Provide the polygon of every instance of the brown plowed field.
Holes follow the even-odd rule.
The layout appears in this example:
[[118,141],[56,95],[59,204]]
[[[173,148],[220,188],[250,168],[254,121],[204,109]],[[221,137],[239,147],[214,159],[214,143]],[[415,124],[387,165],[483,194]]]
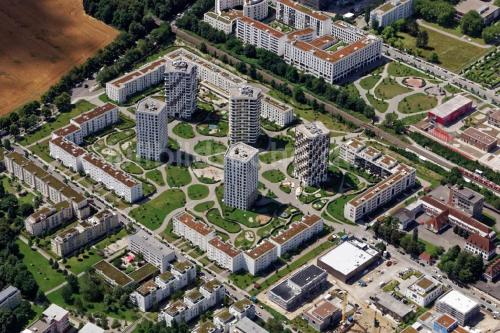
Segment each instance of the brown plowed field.
[[99,49],[111,42],[119,32],[92,17],[85,15],[82,5],[82,0],[1,0],[0,11],[0,114],[6,114],[28,101],[38,98],[65,73],[75,65],[82,63]]

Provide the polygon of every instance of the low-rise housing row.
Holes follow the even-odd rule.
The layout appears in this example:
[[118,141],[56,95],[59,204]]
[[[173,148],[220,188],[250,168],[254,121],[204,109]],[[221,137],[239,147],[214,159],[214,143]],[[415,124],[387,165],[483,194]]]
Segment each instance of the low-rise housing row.
[[404,164],[398,164],[395,168],[393,174],[368,190],[355,197],[346,204],[344,208],[344,217],[352,222],[356,222],[377,209],[400,195],[401,193],[415,185],[416,174],[416,170],[413,168]]
[[170,262],[174,261],[176,257],[174,250],[164,244],[153,236],[141,229],[139,229],[136,233],[128,237],[128,249],[134,253],[142,255],[146,261],[158,268],[161,274],[162,273],[166,272],[170,266]]
[[75,216],[72,207],[68,201],[62,201],[49,207],[45,206],[37,210],[25,219],[25,227],[27,232],[34,236],[39,236],[48,234],[52,230],[57,228],[73,218]]
[[315,11],[299,3],[292,0],[276,0],[276,19],[284,23],[297,29],[303,29],[309,27],[313,28],[318,36],[321,36],[331,34],[332,27],[332,18],[318,11]]
[[196,267],[188,261],[184,261],[182,262],[176,262],[170,266],[170,271],[166,271],[153,279],[146,282],[137,288],[130,296],[131,301],[142,311],[146,312],[153,308],[168,298],[170,295],[194,282],[196,278]]
[[370,24],[373,25],[373,22],[377,22],[378,27],[385,27],[391,24],[400,19],[404,19],[410,17],[413,13],[413,0],[389,0],[371,11],[370,14]]
[[173,322],[179,323],[184,322],[186,323],[199,316],[222,301],[225,294],[225,288],[222,283],[214,279],[203,284],[198,290],[194,289],[186,293],[183,300],[176,301],[170,304],[159,313],[159,322],[165,322],[167,326],[172,326]]
[[284,127],[293,122],[295,118],[292,107],[273,98],[268,95],[264,94],[261,103],[261,117],[265,119],[276,124],[281,127]]
[[308,215],[303,217],[301,221],[291,224],[288,229],[279,232],[277,235],[270,238],[271,242],[276,245],[277,255],[281,257],[286,253],[294,250],[300,246],[303,243],[307,241],[316,235],[322,232],[323,228],[323,219],[316,215]]
[[224,11],[219,14],[214,11],[209,11],[204,14],[204,22],[205,22],[215,29],[222,31],[228,35],[234,33],[236,29],[237,18],[238,18],[242,15],[241,11],[230,10],[228,11]]
[[265,270],[278,259],[277,248],[274,244],[267,240],[264,240],[255,247],[253,249],[249,250],[244,253],[245,258],[246,268],[250,274],[255,275]]
[[236,30],[236,37],[246,44],[249,44],[269,51],[275,54],[282,56],[285,51],[285,42],[287,38],[286,34],[273,28],[262,22],[244,16],[237,19]]
[[206,252],[208,247],[208,243],[211,239],[215,238],[215,230],[204,223],[195,219],[195,217],[190,214],[186,212],[180,212],[175,214],[173,218],[173,233],[188,240],[195,246],[199,247],[202,251]]
[[51,245],[52,251],[61,257],[65,257],[97,240],[117,229],[120,225],[117,215],[109,210],[104,210],[97,213],[88,220],[80,222],[75,226],[58,233],[51,241]]
[[381,152],[373,147],[367,146],[361,141],[357,139],[352,139],[340,145],[339,157],[353,166],[361,168],[366,170],[370,173],[382,177],[386,177],[393,174],[395,172],[398,161],[389,155],[385,155]]

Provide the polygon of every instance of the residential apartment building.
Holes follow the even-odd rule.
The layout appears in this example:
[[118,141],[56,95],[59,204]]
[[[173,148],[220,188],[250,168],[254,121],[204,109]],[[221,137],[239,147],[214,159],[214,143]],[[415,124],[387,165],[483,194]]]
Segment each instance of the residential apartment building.
[[219,15],[224,14],[224,11],[239,6],[243,6],[243,15],[251,18],[257,20],[262,20],[268,16],[268,5],[267,1],[263,0],[215,0],[215,13]]
[[202,251],[206,252],[208,247],[208,242],[216,236],[214,229],[208,226],[204,223],[196,220],[194,216],[186,212],[179,212],[173,216],[173,233],[190,241],[194,246],[199,247]]
[[450,188],[451,201],[454,207],[473,217],[478,218],[482,217],[482,212],[484,205],[484,196],[466,187],[462,187],[455,185]]
[[264,240],[252,249],[245,252],[244,254],[246,267],[249,273],[254,276],[265,270],[277,260],[278,258],[276,245],[267,240]]
[[479,235],[478,233],[472,233],[467,239],[465,245],[463,249],[475,255],[479,255],[486,261],[490,260],[491,258],[495,257],[496,253],[496,246],[493,239]]
[[415,169],[404,164],[399,164],[392,175],[368,190],[355,197],[346,204],[344,208],[344,217],[352,222],[356,222],[385,204],[397,197],[406,190],[414,186],[416,177],[416,171]]
[[245,298],[242,299],[235,302],[229,307],[229,311],[235,318],[239,320],[246,317],[247,318],[253,319],[255,316],[256,311],[255,310],[255,305],[249,299]]
[[25,219],[25,228],[28,233],[34,236],[39,236],[48,234],[51,231],[57,228],[74,217],[73,209],[68,201],[62,201],[49,207],[43,207],[39,209]]
[[227,35],[234,33],[236,30],[237,19],[242,15],[241,11],[229,10],[230,11],[225,11],[220,14],[214,11],[209,11],[205,13],[203,21],[210,25],[213,28],[222,31]]
[[213,319],[213,323],[218,330],[225,333],[230,332],[231,327],[233,327],[236,322],[237,321],[235,317],[227,308],[223,308],[215,313]]
[[90,213],[90,208],[87,199],[80,193],[56,178],[33,162],[17,152],[11,152],[4,155],[4,163],[7,170],[10,174],[26,184],[27,186],[40,193],[49,200],[55,203],[65,201],[69,202],[74,214],[79,218],[86,218]]
[[297,29],[303,29],[309,27],[315,29],[317,35],[320,36],[326,35],[331,33],[332,18],[320,12],[315,11],[296,2],[291,0],[276,0],[276,19],[284,23]]
[[269,300],[276,304],[287,311],[291,311],[299,306],[308,299],[312,299],[315,294],[327,285],[327,272],[315,265],[309,265],[291,276],[291,277],[279,283],[273,287],[267,292]]
[[306,186],[316,186],[327,180],[327,173],[329,150],[329,146],[330,138],[328,129],[320,122],[315,121],[307,124],[302,124],[296,127],[295,136],[295,151],[293,163],[295,176]]
[[254,45],[255,47],[264,49],[281,56],[285,51],[286,34],[271,27],[261,22],[248,17],[242,16],[237,19],[236,28],[236,37],[246,44]]
[[483,151],[487,152],[491,151],[497,147],[497,138],[472,127],[469,127],[460,134],[460,139],[466,143],[471,145]]
[[488,119],[487,117],[488,124],[492,125],[496,127],[500,128],[500,109],[498,109],[494,111],[490,111],[488,114]]
[[234,87],[230,89],[231,96],[229,102],[229,135],[230,143],[234,144],[242,142],[248,145],[254,145],[257,141],[260,131],[261,100],[262,98],[261,90],[258,88],[250,86]]
[[326,10],[330,1],[328,0],[299,0],[299,3],[316,10]]
[[357,139],[352,139],[340,145],[339,157],[353,166],[366,170],[371,174],[373,174],[379,177],[386,177],[392,175],[395,171],[399,161],[388,155],[384,155],[378,150],[372,147],[366,145],[361,141]]
[[463,326],[468,324],[475,316],[479,315],[480,309],[478,303],[467,297],[461,293],[455,290],[451,290],[436,301],[436,310],[442,313],[448,314],[457,320],[459,324]]
[[292,107],[273,98],[268,95],[263,95],[261,106],[261,117],[270,121],[281,127],[284,127],[293,122],[295,118]]
[[422,307],[426,307],[430,304],[441,295],[444,291],[444,286],[433,278],[427,276],[423,276],[410,286],[406,289],[405,296],[413,302]]
[[70,326],[69,317],[69,312],[63,308],[55,304],[51,304],[42,314],[42,317],[20,333],[65,333],[69,330]]
[[83,156],[82,163],[85,173],[98,182],[103,184],[106,188],[111,190],[128,202],[132,203],[137,201],[143,197],[142,183],[121,170],[116,168],[93,154],[87,154]]
[[20,290],[13,286],[9,285],[1,291],[0,292],[0,309],[4,309],[5,310],[9,309],[11,310],[18,306],[20,303],[22,299],[21,295]]
[[138,69],[106,83],[106,95],[112,100],[119,103],[124,103],[130,96],[146,89],[163,81],[163,75],[165,71],[165,63],[164,58],[150,63],[149,63]]
[[382,47],[382,40],[372,35],[369,35],[346,46],[333,51],[324,50],[310,43],[298,40],[293,40],[285,43],[284,54],[284,60],[298,69],[314,76],[325,79],[326,82],[333,83],[349,76],[352,72],[360,69],[376,61],[381,57]]
[[259,166],[258,159],[258,150],[244,143],[240,142],[231,145],[224,156],[224,204],[231,207],[247,210],[251,207],[258,195],[258,170]]
[[166,299],[175,292],[189,285],[195,281],[196,277],[196,267],[188,261],[184,261],[180,262],[176,262],[170,266],[170,271],[166,271],[153,279],[146,282],[131,293],[130,298],[131,300],[141,311],[146,312],[150,310]]
[[222,302],[225,294],[225,289],[222,283],[214,279],[203,284],[198,290],[194,289],[186,293],[183,300],[180,300],[170,304],[159,313],[159,321],[164,321],[167,326],[172,326],[173,322],[179,323],[184,322],[186,323],[197,317],[198,317],[209,309]]
[[165,100],[167,111],[169,116],[174,118],[191,119],[192,113],[196,112],[197,104],[197,91],[198,87],[197,66],[191,62],[179,60],[167,61],[165,68]]
[[413,13],[413,0],[389,0],[381,5],[370,12],[370,24],[373,25],[373,22],[377,22],[378,27],[385,27],[391,24],[400,19],[404,19],[410,17]]
[[83,138],[87,136],[98,132],[118,122],[119,120],[119,110],[117,106],[111,103],[107,103],[102,106],[97,107],[74,118],[70,120],[70,123],[73,124],[79,128],[81,132],[81,135]]
[[61,257],[65,257],[86,246],[108,234],[120,227],[120,223],[116,214],[108,210],[104,210],[99,212],[86,221],[81,221],[75,226],[61,232],[51,240],[51,245],[52,251]]
[[236,272],[244,269],[245,265],[244,258],[242,252],[229,244],[223,241],[218,237],[216,237],[211,239],[208,243],[207,248],[207,255],[208,259],[216,262],[220,266],[232,272]]
[[292,224],[285,230],[279,232],[276,236],[270,237],[271,242],[276,245],[277,255],[281,257],[286,253],[294,250],[302,244],[321,232],[323,229],[323,219],[316,215],[308,215],[303,217],[301,221]]
[[136,119],[137,157],[139,158],[157,161],[160,161],[162,153],[166,151],[168,144],[168,114],[165,102],[151,97],[147,97],[138,103],[136,114]]
[[175,252],[170,248],[151,235],[140,229],[135,234],[128,236],[128,249],[137,254],[142,254],[145,260],[159,269],[162,274],[169,268],[171,262],[176,258]]
[[332,27],[332,36],[339,39],[345,43],[351,44],[364,38],[368,36],[368,33],[361,29],[355,26],[344,21],[337,20],[333,22]]

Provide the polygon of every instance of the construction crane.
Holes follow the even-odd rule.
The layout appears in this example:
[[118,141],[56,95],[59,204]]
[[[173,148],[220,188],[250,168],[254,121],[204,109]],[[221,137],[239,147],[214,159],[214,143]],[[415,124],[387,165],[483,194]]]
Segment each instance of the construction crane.
[[348,302],[347,301],[347,296],[348,294],[346,290],[344,296],[342,303],[342,321],[343,323],[346,319],[346,311]]

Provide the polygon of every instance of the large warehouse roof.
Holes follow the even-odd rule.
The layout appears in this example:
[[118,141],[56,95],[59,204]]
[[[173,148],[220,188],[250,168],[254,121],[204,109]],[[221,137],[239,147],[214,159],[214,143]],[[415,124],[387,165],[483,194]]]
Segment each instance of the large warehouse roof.
[[452,290],[445,295],[437,301],[447,304],[447,305],[461,313],[466,313],[472,310],[479,304],[467,297],[461,293],[455,290]]
[[347,275],[354,271],[359,267],[371,260],[377,253],[376,251],[366,246],[366,244],[363,250],[363,243],[357,242],[360,246],[359,247],[355,245],[350,241],[346,241],[319,259],[325,264],[337,271],[345,275]]

